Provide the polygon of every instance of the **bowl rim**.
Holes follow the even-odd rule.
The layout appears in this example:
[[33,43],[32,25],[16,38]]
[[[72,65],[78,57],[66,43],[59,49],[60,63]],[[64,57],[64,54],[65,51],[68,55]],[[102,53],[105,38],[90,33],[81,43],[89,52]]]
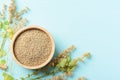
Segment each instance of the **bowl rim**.
[[[49,32],[44,28],[40,26],[32,25],[30,26],[28,26],[23,28],[16,32],[12,39],[12,46],[11,44],[12,49],[11,50],[13,59],[21,66],[28,69],[38,69],[43,67],[47,65],[51,60],[54,54],[55,50],[55,45],[54,40],[50,33],[51,32]],[[41,65],[33,66],[28,66],[23,64],[19,62],[17,58],[15,56],[14,50],[14,46],[16,39],[20,36],[18,35],[23,34],[21,33],[27,30],[31,30],[29,29],[36,29],[44,31],[50,38],[52,45],[52,49],[48,59],[43,63]]]

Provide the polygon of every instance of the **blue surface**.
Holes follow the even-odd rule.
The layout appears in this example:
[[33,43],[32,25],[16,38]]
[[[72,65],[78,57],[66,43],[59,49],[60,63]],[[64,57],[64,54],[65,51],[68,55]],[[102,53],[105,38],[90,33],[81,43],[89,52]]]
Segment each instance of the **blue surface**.
[[[71,56],[74,58],[80,56],[83,52],[90,51],[92,55],[92,56],[91,60],[86,61],[86,64],[80,64],[76,71],[75,70],[74,75],[71,79],[70,77],[69,80],[74,80],[81,76],[85,76],[90,80],[120,80],[120,61],[119,63],[120,57],[120,0],[21,0],[17,1],[19,8],[23,8],[24,6],[28,6],[31,10],[31,12],[26,15],[30,21],[31,26],[32,25],[38,25],[42,26],[48,30],[53,36],[55,40],[56,46],[56,52],[59,52],[68,47],[69,45],[74,44],[77,48],[76,52]],[[13,70],[7,70],[13,75],[17,78],[25,75],[32,71],[23,68],[18,65],[12,60],[11,55],[7,58],[11,61],[9,63],[13,62],[12,69]],[[9,2],[9,0],[0,0],[0,7],[3,2]],[[3,71],[0,71],[0,75],[1,73]],[[1,78],[0,76],[0,80],[2,80]]]

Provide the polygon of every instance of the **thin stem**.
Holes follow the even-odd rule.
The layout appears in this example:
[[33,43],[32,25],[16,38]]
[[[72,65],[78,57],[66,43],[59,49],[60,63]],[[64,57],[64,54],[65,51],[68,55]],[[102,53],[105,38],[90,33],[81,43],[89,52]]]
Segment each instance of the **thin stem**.
[[6,41],[6,38],[7,32],[6,32],[1,44],[0,49],[3,49]]

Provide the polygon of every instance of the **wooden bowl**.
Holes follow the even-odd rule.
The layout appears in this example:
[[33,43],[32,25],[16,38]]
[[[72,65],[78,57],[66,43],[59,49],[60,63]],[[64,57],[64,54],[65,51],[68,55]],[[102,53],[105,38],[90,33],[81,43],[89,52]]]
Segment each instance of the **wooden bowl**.
[[[14,37],[13,38],[12,47],[11,51],[12,49],[12,55],[15,61],[21,66],[28,69],[38,69],[43,67],[48,64],[51,60],[54,54],[55,48],[55,44],[53,39],[49,32],[45,29],[39,26],[30,26],[26,27],[22,29],[15,33]],[[18,61],[16,57],[14,52],[14,48],[15,42],[19,35],[23,32],[27,30],[27,31],[32,29],[36,29],[44,31],[50,38],[51,40],[52,45],[52,49],[50,54],[47,60],[43,63],[39,65],[35,66],[28,66],[23,64]]]

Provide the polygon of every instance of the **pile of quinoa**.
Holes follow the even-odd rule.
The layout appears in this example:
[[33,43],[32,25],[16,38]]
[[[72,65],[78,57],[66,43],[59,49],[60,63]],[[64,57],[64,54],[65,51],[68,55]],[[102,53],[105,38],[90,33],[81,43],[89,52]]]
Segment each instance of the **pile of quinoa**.
[[50,37],[49,38],[48,34],[41,30],[35,29],[29,29],[31,30],[27,30],[23,32],[17,37],[15,42],[14,45],[14,54],[18,61],[23,64],[27,66],[36,66],[40,65],[46,61],[48,59],[51,52],[52,47],[52,43]]

